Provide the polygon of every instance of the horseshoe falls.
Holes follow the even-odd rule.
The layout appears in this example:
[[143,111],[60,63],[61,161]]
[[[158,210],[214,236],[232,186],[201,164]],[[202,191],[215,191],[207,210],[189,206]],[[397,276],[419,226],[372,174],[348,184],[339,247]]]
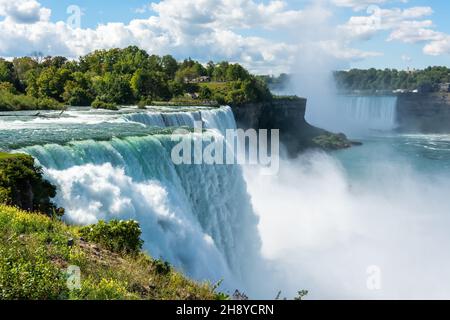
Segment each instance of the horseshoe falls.
[[396,114],[397,98],[392,96],[348,96],[348,97],[339,97],[339,104],[344,120],[355,126],[371,130],[379,130],[386,131],[394,129],[396,126]]
[[307,120],[312,124],[325,129],[336,132],[342,132],[349,135],[358,137],[370,135],[370,133],[375,131],[382,132],[394,131],[397,127],[397,97],[393,96],[354,96],[334,95],[319,103],[311,103],[307,110]]
[[144,247],[154,258],[163,258],[195,279],[224,280],[224,287],[231,290],[238,288],[245,289],[245,280],[258,263],[261,244],[257,229],[258,220],[253,211],[241,167],[234,165],[174,165],[171,159],[171,149],[178,142],[171,139],[174,127],[192,127],[195,121],[202,121],[204,126],[215,136],[222,135],[226,130],[235,128],[234,117],[229,106],[217,109],[206,108],[167,110],[163,108],[146,111],[127,109],[118,113],[83,110],[70,110],[57,118],[50,112],[44,117],[37,117],[23,113],[0,120],[1,149],[28,153],[33,156],[44,169],[46,178],[57,186],[56,204],[66,209],[65,218],[69,223],[90,224],[102,219],[135,219],[141,224]]

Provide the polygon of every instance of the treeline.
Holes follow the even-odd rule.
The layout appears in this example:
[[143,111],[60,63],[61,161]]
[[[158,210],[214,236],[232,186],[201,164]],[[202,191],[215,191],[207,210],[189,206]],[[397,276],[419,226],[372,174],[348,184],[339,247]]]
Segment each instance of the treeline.
[[[243,103],[270,99],[271,95],[264,82],[252,75],[240,65],[226,62],[216,63],[210,62],[205,66],[196,61],[189,59],[179,62],[169,55],[163,56],[151,55],[135,46],[122,49],[99,50],[82,57],[78,60],[72,62],[64,57],[42,57],[38,56],[15,58],[11,62],[0,58],[0,109],[5,110],[34,109],[55,108],[62,105],[79,106],[90,106],[104,108],[114,108],[119,105],[146,105],[156,101],[169,101],[188,97],[204,100],[213,100],[219,103]],[[205,83],[228,83],[226,92],[213,90],[216,86],[199,85]]]
[[409,90],[418,90],[422,92],[432,92],[439,91],[440,84],[450,83],[450,69],[446,67],[429,67],[423,70],[401,71],[394,69],[377,70],[372,68],[367,70],[355,69],[347,71],[338,71],[334,73],[335,80],[338,88],[342,90],[394,90],[398,89]]

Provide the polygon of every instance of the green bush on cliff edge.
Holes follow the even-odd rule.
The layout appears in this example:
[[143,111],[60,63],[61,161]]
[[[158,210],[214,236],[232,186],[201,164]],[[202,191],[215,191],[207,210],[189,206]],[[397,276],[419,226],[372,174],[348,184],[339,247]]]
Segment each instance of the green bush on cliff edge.
[[56,193],[56,188],[44,179],[41,168],[35,165],[34,160],[31,156],[23,154],[14,154],[0,153],[0,203],[15,206],[24,210],[31,211],[38,211],[50,215],[62,215],[62,209],[57,209],[55,205],[51,202],[51,198],[55,197]]

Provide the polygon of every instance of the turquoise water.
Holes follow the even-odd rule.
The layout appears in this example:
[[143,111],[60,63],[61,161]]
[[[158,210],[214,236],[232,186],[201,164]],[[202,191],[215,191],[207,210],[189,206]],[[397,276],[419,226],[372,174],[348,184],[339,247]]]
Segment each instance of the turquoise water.
[[423,175],[445,177],[450,177],[450,134],[445,135],[401,134],[392,134],[376,135],[360,139],[364,146],[361,146],[336,152],[334,156],[339,160],[353,178],[358,179],[364,179],[367,174],[376,170],[382,170],[382,166],[392,166],[393,164],[407,166],[416,172]]

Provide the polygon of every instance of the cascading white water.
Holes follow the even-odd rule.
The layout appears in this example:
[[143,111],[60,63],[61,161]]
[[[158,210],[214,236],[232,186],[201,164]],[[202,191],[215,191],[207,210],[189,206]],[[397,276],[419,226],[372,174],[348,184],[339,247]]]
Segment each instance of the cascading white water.
[[184,126],[193,127],[195,121],[201,121],[201,116],[199,112],[172,112],[168,113],[154,112],[144,112],[140,113],[135,113],[124,116],[130,121],[144,124],[148,126],[163,127],[177,127]]
[[393,96],[347,96],[338,98],[338,114],[342,117],[345,122],[354,127],[372,130],[383,130],[383,131],[396,129],[396,121],[397,98]]
[[331,95],[321,99],[314,98],[308,101],[308,105],[306,113],[306,120],[315,126],[335,132],[342,132],[348,135],[356,137],[364,136],[368,134],[372,131],[391,131],[397,128],[397,97],[393,96],[353,96]]
[[205,128],[218,130],[224,136],[226,129],[235,129],[236,127],[235,119],[229,106],[224,106],[224,107],[213,109],[206,109],[198,111],[174,112],[163,113],[159,112],[146,112],[134,113],[126,115],[125,118],[129,121],[141,123],[151,127],[182,127],[180,126],[194,127],[195,122],[203,122]]
[[[132,136],[101,141],[91,140],[74,141],[63,144],[38,144],[20,149],[34,156],[44,168],[46,177],[59,188],[55,202],[66,209],[65,219],[75,223],[85,224],[94,223],[100,219],[134,219],[140,222],[143,233],[144,247],[155,257],[162,257],[196,279],[225,280],[224,284],[228,289],[245,288],[245,278],[251,268],[250,263],[257,263],[260,250],[260,241],[257,229],[257,219],[251,206],[241,168],[233,165],[174,165],[171,159],[171,150],[178,141],[172,141],[172,136],[165,134]],[[203,121],[206,128],[217,129],[210,134],[217,136],[217,130],[221,133],[236,126],[230,107],[189,112],[171,113],[142,112],[123,115],[127,121],[158,127],[192,126],[194,121]],[[194,139],[202,139],[193,135]]]

